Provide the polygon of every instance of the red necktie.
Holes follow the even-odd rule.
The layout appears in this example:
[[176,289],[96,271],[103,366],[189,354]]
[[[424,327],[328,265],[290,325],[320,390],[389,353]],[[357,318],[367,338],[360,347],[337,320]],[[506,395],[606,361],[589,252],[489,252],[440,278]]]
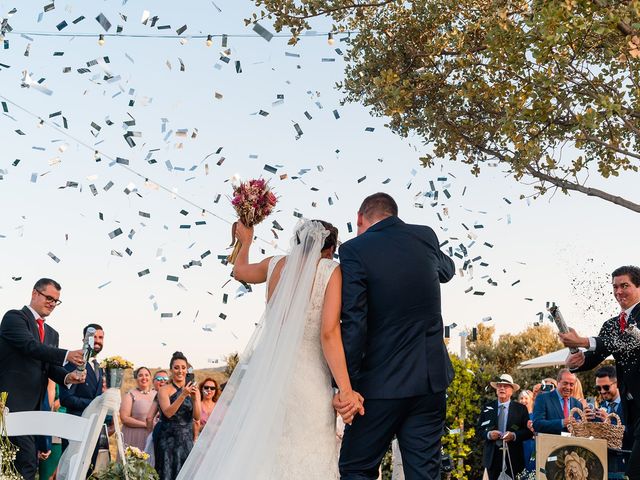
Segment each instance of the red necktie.
[[622,332],[625,331],[627,323],[626,321],[627,317],[627,315],[625,311],[622,311],[619,316],[619,323],[620,329]]
[[568,400],[567,398],[563,398],[564,405],[563,406],[563,413],[565,418],[567,418],[569,415],[569,409]]
[[43,343],[45,334],[44,331],[44,320],[41,318],[36,319],[36,320],[38,324],[39,336],[41,343]]

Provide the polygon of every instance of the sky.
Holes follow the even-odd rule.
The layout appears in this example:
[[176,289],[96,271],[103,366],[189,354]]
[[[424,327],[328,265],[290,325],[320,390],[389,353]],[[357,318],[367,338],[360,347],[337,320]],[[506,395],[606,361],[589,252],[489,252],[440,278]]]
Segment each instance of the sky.
[[[355,213],[364,196],[382,190],[396,197],[403,220],[432,226],[444,248],[472,260],[473,275],[461,272],[442,288],[444,323],[453,327],[451,349],[457,352],[459,332],[485,321],[500,333],[517,332],[537,322],[548,301],[556,301],[570,326],[594,335],[603,321],[617,312],[610,290],[610,272],[619,265],[638,263],[633,241],[640,233],[635,214],[597,199],[559,193],[531,200],[532,186],[514,181],[501,167],[487,166],[476,179],[463,164],[441,161],[428,170],[421,167],[417,158],[430,149],[417,138],[399,138],[385,128],[383,118],[373,118],[362,104],[341,104],[342,95],[334,86],[341,81],[348,44],[340,34],[332,47],[324,35],[303,37],[297,47],[288,46],[286,36],[264,40],[242,21],[254,11],[251,2],[240,1],[146,2],[69,1],[65,2],[0,0],[0,18],[17,9],[8,21],[14,29],[0,53],[0,94],[7,105],[0,110],[0,200],[4,206],[0,220],[0,310],[19,308],[29,301],[32,284],[41,276],[51,277],[62,283],[61,304],[47,321],[60,332],[61,347],[80,348],[82,326],[95,321],[105,327],[105,355],[121,355],[139,365],[166,366],[173,351],[182,350],[197,368],[219,366],[226,354],[242,350],[263,310],[264,289],[258,285],[248,292],[230,277],[231,267],[221,264],[231,239],[230,177],[267,178],[279,198],[278,211],[259,226],[251,259],[285,252],[298,215],[328,220],[338,226],[342,242],[355,236]],[[589,183],[638,202],[633,173],[604,181],[593,174]],[[107,37],[103,47],[96,42],[100,33],[114,33],[120,24],[124,35],[173,35],[185,24],[184,39]],[[101,13],[113,26],[106,32],[96,18]],[[214,34],[212,47],[192,36]],[[155,28],[141,23],[143,16],[158,17]],[[316,32],[328,32],[329,24],[318,20]],[[22,87],[25,70],[32,80],[30,88]],[[77,36],[38,36],[36,32]],[[227,46],[221,46],[223,32],[228,35]],[[454,256],[458,270],[465,260]]]

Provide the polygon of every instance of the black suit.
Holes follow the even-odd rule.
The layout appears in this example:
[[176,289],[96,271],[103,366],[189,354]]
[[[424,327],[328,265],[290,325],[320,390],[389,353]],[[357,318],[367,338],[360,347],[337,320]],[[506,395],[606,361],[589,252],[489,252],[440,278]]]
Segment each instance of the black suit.
[[[0,326],[0,391],[8,391],[7,406],[12,412],[39,410],[49,378],[62,385],[67,373],[62,367],[67,350],[58,349],[58,334],[50,325],[44,324],[44,342],[40,342],[38,327],[32,312],[26,306],[19,310],[10,310],[4,316]],[[26,480],[34,479],[37,465],[35,437],[30,436],[12,437],[11,441],[20,448],[15,462],[18,470]]]
[[[585,361],[582,367],[574,371],[581,371],[590,370],[596,367],[610,355],[613,355],[616,362],[616,370],[618,385],[622,402],[623,415],[626,421],[627,430],[633,432],[634,440],[626,474],[633,479],[640,479],[640,344],[628,334],[620,331],[618,315],[604,322],[596,339],[596,351],[585,351]],[[634,307],[627,322],[639,326],[640,304]],[[633,399],[627,398],[629,393]]]
[[373,225],[363,234],[343,244],[339,249],[343,279],[342,336],[352,387],[364,396],[366,414],[355,418],[353,424],[345,428],[340,458],[340,471],[343,480],[350,479],[377,478],[379,464],[394,434],[398,436],[406,480],[439,478],[440,456],[440,440],[443,430],[447,388],[453,377],[453,371],[443,339],[443,323],[441,313],[440,283],[449,281],[454,274],[454,262],[440,250],[437,237],[430,227],[406,224],[393,215]]
[[[66,408],[67,413],[79,416],[81,416],[88,405],[97,397],[102,394],[103,376],[102,369],[99,368],[97,377],[91,361],[86,363],[86,379],[84,383],[72,385],[69,389],[60,390],[60,404]],[[73,371],[75,367],[70,365],[68,369],[69,372]]]
[[[529,416],[527,409],[524,405],[512,400],[509,404],[507,414],[506,431],[514,432],[517,438],[513,441],[507,442],[509,454],[507,461],[507,472],[513,479],[525,469],[524,451],[522,442],[532,438],[533,434],[527,427]],[[488,432],[495,430],[501,430],[498,424],[498,401],[496,400],[484,406],[480,415],[477,430],[477,436],[485,441],[483,456],[483,466],[488,470],[489,480],[496,480],[502,471],[503,455],[502,449],[497,445],[497,441],[488,439]],[[513,467],[513,474],[510,468]]]

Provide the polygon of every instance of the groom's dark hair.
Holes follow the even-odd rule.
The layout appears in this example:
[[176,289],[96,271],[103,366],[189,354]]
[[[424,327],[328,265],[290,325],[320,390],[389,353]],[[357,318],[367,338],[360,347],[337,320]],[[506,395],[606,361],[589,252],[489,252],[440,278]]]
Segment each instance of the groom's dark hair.
[[396,201],[388,194],[383,192],[379,192],[366,197],[362,203],[358,213],[360,213],[364,216],[370,219],[379,217],[398,216],[398,207]]

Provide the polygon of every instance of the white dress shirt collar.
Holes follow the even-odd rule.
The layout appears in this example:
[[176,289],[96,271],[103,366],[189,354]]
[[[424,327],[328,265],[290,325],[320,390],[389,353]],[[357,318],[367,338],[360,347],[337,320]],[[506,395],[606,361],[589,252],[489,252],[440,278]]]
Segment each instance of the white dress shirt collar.
[[27,305],[27,307],[31,312],[36,320],[43,318],[29,305]]

